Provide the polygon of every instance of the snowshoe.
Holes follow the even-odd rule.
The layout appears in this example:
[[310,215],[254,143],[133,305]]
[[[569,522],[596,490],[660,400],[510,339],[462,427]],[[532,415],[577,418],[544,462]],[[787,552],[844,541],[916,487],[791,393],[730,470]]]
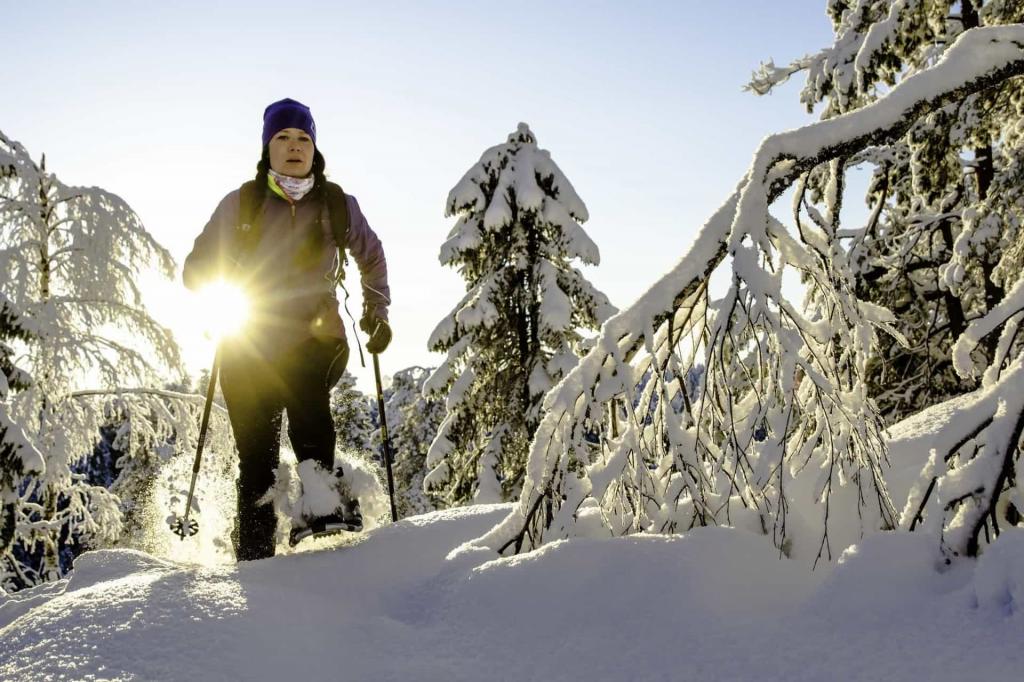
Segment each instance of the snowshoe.
[[332,536],[344,532],[361,532],[363,524],[358,500],[353,500],[344,505],[342,509],[332,514],[303,521],[293,526],[289,534],[289,545],[293,547],[303,540],[310,537],[316,538]]

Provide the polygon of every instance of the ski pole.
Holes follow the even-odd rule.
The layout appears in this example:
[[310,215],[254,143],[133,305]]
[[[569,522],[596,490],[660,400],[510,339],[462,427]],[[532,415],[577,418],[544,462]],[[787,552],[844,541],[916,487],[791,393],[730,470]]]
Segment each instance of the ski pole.
[[385,465],[386,469],[392,521],[396,522],[398,518],[395,502],[393,473],[392,468],[392,457],[388,430],[384,405],[381,376],[378,355],[377,353],[372,353],[377,392],[378,412],[380,416]]
[[221,348],[218,343],[215,355],[209,381],[193,467],[193,471],[190,486],[188,493],[184,516],[176,518],[171,521],[171,530],[183,539],[198,533],[198,522],[189,518],[194,491],[201,463],[202,454],[208,432],[210,414],[219,373]]

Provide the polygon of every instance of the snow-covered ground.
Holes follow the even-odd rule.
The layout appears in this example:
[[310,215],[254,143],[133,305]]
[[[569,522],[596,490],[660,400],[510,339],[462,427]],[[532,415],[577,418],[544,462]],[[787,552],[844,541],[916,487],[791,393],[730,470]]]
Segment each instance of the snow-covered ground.
[[0,680],[477,680],[915,680],[1018,679],[1024,666],[1024,530],[1007,530],[979,561],[938,573],[932,541],[923,535],[889,534],[871,537],[832,569],[813,571],[779,557],[766,538],[727,528],[700,529],[682,536],[568,540],[518,558],[500,559],[483,550],[445,559],[451,549],[485,531],[508,512],[507,506],[481,506],[419,516],[371,532],[357,542],[328,538],[304,551],[263,561],[215,567],[185,567],[129,550],[98,551],[81,556],[70,579],[15,594],[0,603]]

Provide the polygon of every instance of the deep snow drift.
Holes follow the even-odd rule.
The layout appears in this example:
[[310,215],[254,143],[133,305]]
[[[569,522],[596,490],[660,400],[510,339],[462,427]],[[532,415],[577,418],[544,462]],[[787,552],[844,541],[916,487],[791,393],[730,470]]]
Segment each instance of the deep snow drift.
[[704,528],[682,536],[568,540],[520,557],[497,559],[483,549],[446,560],[449,550],[485,531],[507,513],[508,506],[482,506],[423,515],[372,531],[359,540],[328,538],[304,551],[259,562],[213,567],[183,566],[124,549],[83,554],[69,579],[18,593],[0,602],[0,680],[25,680],[579,680],[868,679],[872,680],[1017,679],[1023,666],[1024,531],[1008,530],[979,561],[938,573],[929,537],[899,533],[874,536],[848,552],[835,568],[814,571],[779,557],[767,538],[728,528]]

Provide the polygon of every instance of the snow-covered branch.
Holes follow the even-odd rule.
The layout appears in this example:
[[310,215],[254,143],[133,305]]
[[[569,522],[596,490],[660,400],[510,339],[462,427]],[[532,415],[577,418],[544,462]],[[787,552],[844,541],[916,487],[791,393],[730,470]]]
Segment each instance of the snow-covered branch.
[[[819,479],[805,493],[823,502],[821,553],[828,554],[829,501],[842,480],[853,480],[863,523],[889,526],[896,520],[879,472],[885,458],[877,421],[865,396],[860,351],[871,345],[875,327],[885,327],[892,317],[880,309],[858,303],[849,283],[830,271],[827,254],[810,239],[784,248],[767,207],[805,172],[901,137],[920,117],[1024,72],[1024,25],[974,29],[963,34],[938,63],[900,82],[885,98],[850,113],[765,139],[739,189],[702,228],[687,255],[631,307],[607,321],[593,349],[544,399],[544,418],[532,444],[522,496],[512,514],[474,544],[502,552],[534,548],[543,540],[568,536],[582,519],[594,517],[587,500],[597,501],[605,527],[613,483],[596,488],[592,474],[611,468],[627,495],[651,496],[656,508],[651,513],[633,505],[629,526],[651,526],[669,503],[675,524],[704,523],[732,510],[731,493],[739,507],[757,511],[750,522],[764,529],[775,526],[780,547],[785,547],[787,461],[793,463],[795,476],[818,456],[826,465]],[[672,347],[688,337],[716,367],[704,381],[705,396],[689,417],[697,425],[673,436],[667,413],[661,435],[650,433],[649,443],[667,442],[641,457],[645,418],[627,435],[634,443],[611,442],[602,462],[594,462],[583,436],[585,417],[604,414],[608,400],[630,396],[638,380],[631,365],[641,349],[658,360],[653,366],[672,374]],[[816,277],[810,318],[787,305],[778,288],[786,266]],[[710,306],[702,286],[729,253],[733,258],[733,289],[724,301]],[[626,482],[651,470],[659,475],[660,492]],[[717,394],[711,387],[749,386],[749,393]],[[709,462],[721,481],[708,486],[703,479]],[[695,443],[704,454],[701,461],[683,451]],[[694,320],[690,312],[697,307],[708,311]],[[695,369],[682,364],[673,370],[678,374]],[[632,458],[632,465],[622,468],[621,458]],[[656,371],[650,380],[666,385]],[[874,518],[862,515],[873,504]]]

